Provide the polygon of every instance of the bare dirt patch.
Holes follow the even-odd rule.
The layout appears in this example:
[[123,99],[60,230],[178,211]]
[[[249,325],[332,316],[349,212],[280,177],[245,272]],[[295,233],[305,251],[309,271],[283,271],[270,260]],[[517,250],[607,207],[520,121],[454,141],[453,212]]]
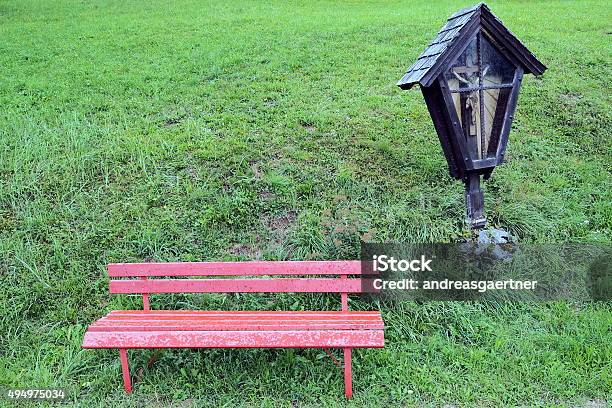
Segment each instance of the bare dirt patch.
[[300,123],[301,125],[307,132],[312,133],[316,131],[316,128],[313,123],[305,121],[301,121]]
[[282,213],[276,214],[265,214],[260,219],[265,228],[267,229],[270,234],[273,244],[277,246],[280,246],[284,244],[289,230],[297,218],[297,212],[293,210],[289,210]]
[[259,163],[254,161],[252,161],[248,163],[253,173],[253,178],[256,180],[261,180],[263,176],[263,172],[261,170],[259,166]]
[[262,251],[259,249],[249,245],[243,244],[236,244],[228,251],[233,255],[237,256],[244,257],[251,260],[260,260],[262,256]]
[[164,126],[167,127],[173,126],[178,124],[181,123],[184,118],[184,116],[178,116],[180,117],[171,118],[164,121]]

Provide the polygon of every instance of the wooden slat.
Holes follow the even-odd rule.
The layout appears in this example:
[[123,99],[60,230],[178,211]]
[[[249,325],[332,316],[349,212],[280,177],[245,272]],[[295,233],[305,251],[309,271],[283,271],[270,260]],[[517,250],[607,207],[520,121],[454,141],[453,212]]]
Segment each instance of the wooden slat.
[[327,313],[323,314],[316,312],[287,312],[270,314],[266,312],[246,313],[241,312],[192,314],[187,311],[179,311],[180,313],[174,314],[149,312],[151,313],[121,314],[111,313],[95,322],[90,326],[89,331],[150,331],[169,330],[173,331],[240,330],[319,330],[384,329],[382,318],[379,313],[363,312]]
[[305,316],[293,317],[263,317],[256,315],[248,316],[208,316],[204,317],[198,316],[163,316],[147,317],[143,318],[135,316],[126,316],[104,317],[98,320],[98,322],[128,322],[132,321],[139,322],[158,322],[179,321],[214,322],[249,322],[253,321],[258,322],[330,322],[378,322],[382,321],[381,316],[356,316],[352,317],[340,316],[321,316],[309,318]]
[[256,316],[250,317],[224,318],[220,317],[216,318],[191,318],[184,316],[179,317],[155,318],[128,318],[123,316],[116,318],[102,318],[93,324],[129,324],[132,322],[148,324],[175,322],[181,324],[198,323],[202,324],[211,323],[250,323],[252,322],[265,324],[272,323],[294,323],[298,324],[307,323],[349,323],[354,322],[375,323],[380,322],[380,318],[370,317],[346,318],[341,317],[335,318],[318,318],[314,319],[302,318],[297,319],[261,318]]
[[274,275],[357,275],[361,274],[361,262],[356,260],[350,261],[264,261],[242,262],[181,262],[159,263],[117,263],[108,265],[108,272],[110,277],[167,277],[190,276],[251,276]]
[[255,320],[260,321],[283,321],[306,322],[333,321],[379,321],[381,317],[375,316],[357,316],[353,317],[341,316],[325,316],[309,317],[305,316],[289,317],[260,316],[256,315],[249,316],[245,315],[235,316],[191,316],[187,315],[183,316],[151,316],[143,317],[119,315],[119,316],[104,317],[98,321],[122,322],[129,321],[148,321],[152,322],[157,321],[205,321],[251,321]]
[[289,293],[296,292],[319,293],[340,293],[344,292],[355,293],[362,292],[361,279],[291,278],[277,278],[273,279],[159,279],[137,280],[110,280],[110,292],[115,294],[156,293],[271,293]]
[[157,316],[176,315],[180,316],[184,315],[225,316],[243,316],[256,315],[260,317],[279,317],[322,316],[351,316],[355,315],[362,316],[373,316],[380,317],[380,311],[255,311],[251,310],[229,311],[219,310],[215,311],[195,310],[112,310],[106,316]]
[[138,332],[105,332],[87,331],[84,338],[83,348],[227,348],[292,348],[323,347],[330,348],[357,347],[380,348],[384,347],[384,332],[380,330],[313,330],[309,331],[160,331]]
[[106,332],[135,332],[158,331],[267,331],[271,330],[278,331],[301,331],[324,330],[382,330],[379,324],[353,322],[347,323],[332,322],[326,323],[321,322],[315,323],[266,323],[244,322],[233,322],[229,323],[221,322],[210,322],[203,324],[200,322],[159,322],[146,324],[133,322],[134,323],[114,324],[100,324],[90,326],[89,331]]
[[354,323],[378,324],[381,320],[373,318],[345,319],[341,318],[331,319],[284,319],[279,321],[279,319],[261,319],[253,318],[249,319],[245,318],[235,319],[236,318],[226,319],[219,318],[215,319],[190,319],[183,317],[184,318],[150,319],[132,319],[120,318],[116,319],[102,318],[92,325],[115,325],[136,324],[147,325],[166,324],[171,323],[180,325],[199,324],[292,324],[315,324],[320,323],[324,324],[343,323],[349,324]]
[[123,311],[121,314],[116,311],[111,312],[106,316],[101,319],[114,321],[119,320],[145,320],[149,321],[162,320],[175,320],[179,319],[208,321],[209,320],[259,320],[282,321],[311,321],[344,320],[348,321],[357,320],[373,320],[377,321],[381,320],[380,312],[363,312],[357,311],[353,312],[349,311],[345,312],[288,311],[280,312],[256,311],[234,311],[216,312],[178,311],[158,310],[160,311],[143,311],[144,313],[137,313],[140,311]]

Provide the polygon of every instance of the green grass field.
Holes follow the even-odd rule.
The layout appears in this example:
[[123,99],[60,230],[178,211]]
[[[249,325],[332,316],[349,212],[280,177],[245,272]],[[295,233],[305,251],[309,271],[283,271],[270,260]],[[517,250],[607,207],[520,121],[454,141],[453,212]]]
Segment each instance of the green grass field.
[[[123,395],[118,353],[79,349],[86,325],[115,307],[141,307],[137,297],[109,296],[105,266],[108,262],[281,259],[355,259],[361,238],[375,242],[451,242],[463,237],[463,185],[451,179],[420,91],[401,92],[394,84],[453,12],[471,3],[446,1],[224,2],[174,1],[0,1],[0,387],[65,387],[71,404],[83,406],[282,406],[345,405],[341,372],[318,350],[166,350],[152,368],[143,370],[150,352],[132,351],[132,367],[139,379],[132,396]],[[612,308],[610,302],[586,304],[568,302],[499,304],[451,303],[400,304],[384,310],[387,348],[355,352],[353,406],[607,406],[612,400]],[[522,242],[612,242],[611,3],[604,1],[515,1],[493,1],[488,5],[549,68],[542,78],[525,78],[505,163],[485,185],[486,209],[490,224],[510,230]],[[331,296],[257,295],[169,296],[152,297],[154,308],[288,309],[337,308],[339,300]]]

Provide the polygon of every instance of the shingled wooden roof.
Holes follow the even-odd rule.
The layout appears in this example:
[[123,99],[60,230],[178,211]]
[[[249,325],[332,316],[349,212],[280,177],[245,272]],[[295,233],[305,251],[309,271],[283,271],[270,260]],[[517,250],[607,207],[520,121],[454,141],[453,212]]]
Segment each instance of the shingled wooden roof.
[[525,72],[540,75],[547,69],[525,46],[521,41],[517,39],[490,10],[485,3],[480,3],[471,7],[460,10],[452,15],[433,40],[397,84],[401,89],[408,89],[417,83],[425,87],[429,86],[437,78],[444,68],[451,64],[477,31],[481,29],[487,32],[505,51],[509,53],[522,65]]

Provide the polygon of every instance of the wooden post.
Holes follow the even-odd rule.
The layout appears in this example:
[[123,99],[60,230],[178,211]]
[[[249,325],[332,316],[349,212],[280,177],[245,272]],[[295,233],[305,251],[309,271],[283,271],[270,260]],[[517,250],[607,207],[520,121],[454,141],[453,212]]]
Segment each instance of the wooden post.
[[467,223],[473,229],[483,228],[486,223],[486,219],[484,215],[484,198],[483,193],[480,187],[480,175],[476,173],[469,173],[465,181],[465,191]]

